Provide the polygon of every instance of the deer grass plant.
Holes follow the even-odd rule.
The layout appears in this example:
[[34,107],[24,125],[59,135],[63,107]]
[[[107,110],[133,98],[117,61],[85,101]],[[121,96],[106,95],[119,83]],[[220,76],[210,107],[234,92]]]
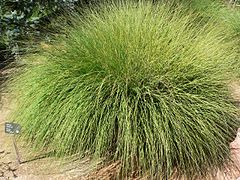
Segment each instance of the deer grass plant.
[[216,27],[214,22],[209,21],[200,28],[199,16],[192,13],[186,14],[183,6],[176,9],[164,4],[138,3],[112,3],[95,10],[88,10],[82,15],[73,14],[69,21],[71,25],[66,25],[63,29],[63,36],[57,36],[53,44],[39,47],[38,51],[22,58],[19,63],[24,66],[10,79],[9,87],[16,104],[12,113],[11,118],[22,125],[23,132],[22,137],[31,147],[39,150],[52,151],[55,156],[66,156],[74,154],[96,158],[107,157],[107,160],[121,160],[121,175],[126,176],[129,172],[136,171],[139,175],[149,172],[152,177],[158,175],[169,177],[175,169],[191,178],[194,174],[203,175],[207,171],[216,169],[229,160],[229,144],[233,139],[240,124],[236,117],[236,109],[232,102],[226,83],[234,76],[232,69],[235,63],[237,54],[234,42],[225,41],[226,27]]
[[208,18],[215,19],[221,24],[226,26],[231,29],[232,29],[232,33],[239,38],[240,36],[240,20],[239,22],[240,16],[240,10],[237,8],[232,7],[231,4],[224,3],[221,1],[215,0],[200,0],[202,1],[196,0],[192,0],[191,3],[184,2],[188,4],[189,4],[190,8],[191,9],[196,11],[197,12],[201,13],[203,17]]

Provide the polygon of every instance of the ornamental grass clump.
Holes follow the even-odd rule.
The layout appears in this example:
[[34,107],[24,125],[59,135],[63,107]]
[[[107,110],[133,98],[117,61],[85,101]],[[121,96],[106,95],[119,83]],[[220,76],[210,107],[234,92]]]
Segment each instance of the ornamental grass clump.
[[196,12],[200,12],[204,18],[210,18],[214,19],[218,22],[217,27],[220,23],[221,24],[232,30],[233,37],[234,36],[238,38],[240,37],[240,10],[237,8],[229,7],[231,3],[227,4],[221,1],[213,0],[200,0],[202,1],[196,0],[192,0],[189,4],[189,2],[182,1],[189,5],[189,7],[191,10],[195,10]]
[[170,176],[175,170],[192,178],[193,174],[203,175],[208,170],[213,170],[223,165],[229,158],[229,144],[233,139],[239,123],[236,117],[236,109],[232,103],[226,84],[233,76],[232,72],[237,54],[233,42],[226,41],[223,35],[227,30],[223,27],[217,27],[210,21],[198,27],[199,16],[192,14],[186,15],[182,7],[174,8],[165,5],[146,3],[120,3],[104,5],[100,8],[95,10],[87,10],[84,14],[71,17],[68,24],[63,29],[64,36],[56,36],[55,42],[38,49],[37,53],[24,57],[20,63],[24,66],[12,79],[9,85],[11,91],[17,103],[11,117],[22,125],[23,132],[22,136],[31,147],[40,150],[50,151],[57,156],[65,156],[75,154],[97,158],[106,158],[106,161],[121,161],[121,167],[120,174],[124,176],[133,171],[140,174],[148,173],[152,176]]

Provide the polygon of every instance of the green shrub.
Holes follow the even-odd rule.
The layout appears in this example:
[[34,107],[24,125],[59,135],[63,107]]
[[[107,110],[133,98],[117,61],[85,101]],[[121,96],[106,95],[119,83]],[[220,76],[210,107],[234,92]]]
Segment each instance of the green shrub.
[[[97,4],[97,0],[43,0],[30,0],[0,0],[0,44],[5,47],[3,52],[0,48],[0,54],[5,56],[0,57],[0,69],[5,66],[9,64],[14,60],[13,58],[9,59],[10,56],[15,57],[20,54],[27,53],[31,47],[37,44],[40,40],[49,41],[51,36],[49,31],[53,31],[49,25],[51,21],[57,17],[64,11],[70,11],[77,8],[83,8],[86,6]],[[29,41],[35,43],[31,44],[28,44]]]
[[208,170],[213,170],[223,165],[229,158],[229,144],[233,139],[237,128],[240,124],[236,117],[236,109],[232,103],[226,84],[234,76],[231,72],[235,62],[236,56],[234,42],[228,42],[225,38],[226,29],[208,21],[201,29],[196,23],[200,16],[192,14],[186,15],[183,7],[173,8],[166,5],[153,5],[149,3],[105,5],[97,10],[88,10],[83,17],[75,14],[71,20],[71,25],[64,28],[65,37],[56,36],[56,42],[52,45],[44,45],[44,48],[39,48],[39,52],[23,58],[21,63],[25,64],[24,68],[13,77],[9,86],[16,101],[16,106],[11,118],[22,124],[23,128],[23,138],[28,142],[30,147],[51,151],[58,156],[66,156],[72,154],[78,154],[82,156],[105,157],[109,160],[121,160],[121,172],[124,176],[131,171],[136,171],[140,174],[148,172],[153,176],[157,175],[168,176],[176,169],[190,177],[195,174],[202,175]]

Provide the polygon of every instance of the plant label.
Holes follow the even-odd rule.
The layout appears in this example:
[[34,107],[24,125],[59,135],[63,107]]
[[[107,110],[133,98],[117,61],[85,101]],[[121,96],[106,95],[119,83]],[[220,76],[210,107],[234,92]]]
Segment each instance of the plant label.
[[19,134],[21,131],[21,126],[20,125],[16,123],[12,123],[6,122],[5,125],[5,133],[10,134]]

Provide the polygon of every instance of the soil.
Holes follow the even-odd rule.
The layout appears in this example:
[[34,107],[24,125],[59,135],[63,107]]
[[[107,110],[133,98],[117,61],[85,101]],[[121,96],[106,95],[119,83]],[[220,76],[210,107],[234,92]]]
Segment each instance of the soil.
[[[11,110],[7,105],[7,99],[3,99],[3,105],[0,111],[0,180],[10,179],[23,180],[75,180],[82,179],[80,180],[91,179],[116,179],[115,173],[119,168],[119,163],[117,162],[113,163],[101,168],[101,161],[94,162],[88,158],[80,159],[74,157],[64,162],[60,161],[57,159],[47,157],[42,154],[38,154],[31,153],[22,146],[18,145],[20,156],[22,162],[20,165],[17,160],[15,149],[13,145],[13,136],[4,132],[4,125],[7,120],[7,116]],[[235,139],[230,145],[233,163],[228,165],[223,169],[217,172],[216,176],[206,179],[226,180],[240,180],[240,128]],[[234,82],[230,84],[230,89],[234,98],[236,104],[240,105],[240,82]],[[149,179],[145,177],[140,179]],[[179,179],[174,177],[171,179]],[[136,179],[135,177],[130,179]]]

